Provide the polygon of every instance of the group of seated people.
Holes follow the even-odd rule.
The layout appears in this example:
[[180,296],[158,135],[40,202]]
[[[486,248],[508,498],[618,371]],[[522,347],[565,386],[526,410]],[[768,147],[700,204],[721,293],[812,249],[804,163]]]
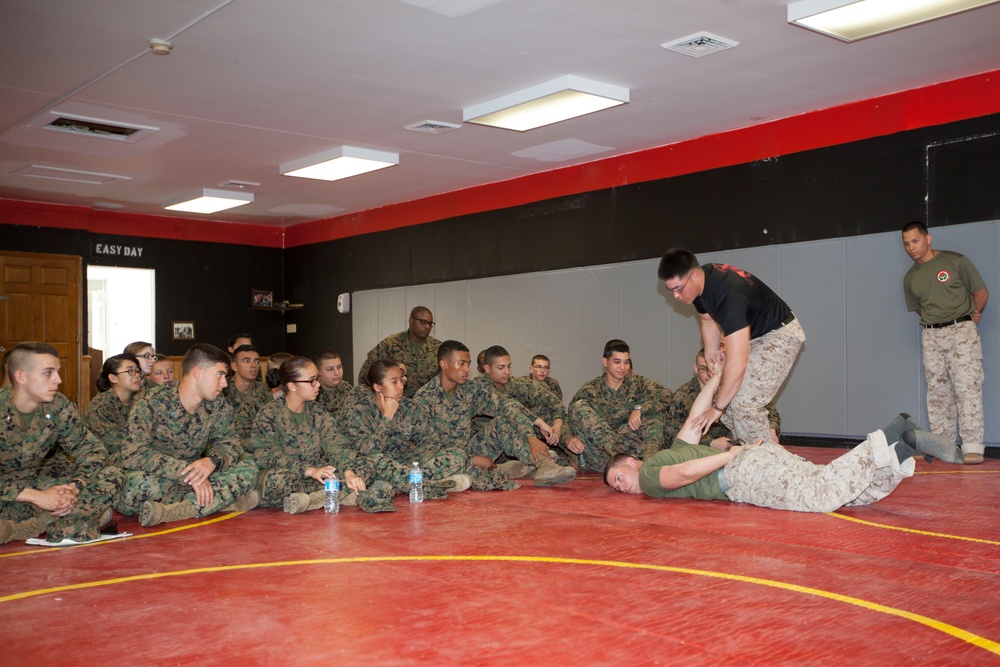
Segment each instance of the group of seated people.
[[[570,483],[581,469],[600,472],[616,491],[726,499],[816,512],[813,505],[764,501],[741,488],[757,485],[756,476],[777,474],[774,461],[740,472],[733,463],[762,458],[750,451],[779,450],[777,412],[772,410],[772,443],[737,443],[697,419],[699,402],[712,401],[721,374],[698,355],[693,380],[675,392],[632,372],[629,346],[622,340],[607,341],[602,357],[603,373],[579,388],[566,409],[546,356],[533,356],[529,376],[513,377],[510,354],[497,344],[479,354],[479,376],[471,379],[471,351],[457,340],[438,341],[428,335],[435,324],[427,307],[412,310],[409,330],[387,337],[368,354],[355,389],[344,377],[340,354],[325,350],[314,359],[282,353],[269,355],[262,379],[260,354],[248,335],[233,336],[227,351],[208,344],[195,344],[182,356],[180,379],[172,380],[172,362],[158,360],[152,345],[138,341],[105,361],[98,382],[99,393],[81,414],[60,392],[58,351],[44,343],[20,343],[4,359],[9,384],[0,391],[0,544],[45,535],[47,543],[77,543],[97,539],[115,509],[146,526],[263,506],[297,514],[323,507],[325,480],[340,477],[342,504],[373,513],[394,511],[393,496],[408,492],[408,471],[415,461],[423,470],[425,499],[442,499],[455,492],[516,489],[520,478],[531,477],[536,487]],[[914,467],[909,458],[919,453],[950,461],[956,449],[907,419],[890,426],[864,464],[888,474],[878,493],[833,496],[840,504],[880,498]],[[855,469],[842,473],[849,489]],[[780,465],[794,468],[798,463],[782,459]]]

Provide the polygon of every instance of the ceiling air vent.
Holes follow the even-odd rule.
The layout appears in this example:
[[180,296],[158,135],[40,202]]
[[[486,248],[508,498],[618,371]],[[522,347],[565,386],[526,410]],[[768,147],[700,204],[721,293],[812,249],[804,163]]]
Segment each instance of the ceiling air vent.
[[405,126],[405,129],[413,131],[435,134],[440,134],[458,129],[460,129],[461,125],[442,121],[427,120],[420,122]]
[[663,48],[697,58],[738,46],[738,42],[706,32],[702,32],[660,44]]
[[29,125],[33,127],[83,136],[87,136],[118,141],[134,142],[160,129],[156,127],[125,123],[110,120],[63,113],[58,111],[50,111],[46,114],[33,120]]
[[80,183],[92,185],[107,185],[131,181],[130,177],[112,174],[79,170],[34,164],[30,164],[13,171],[10,173],[28,177],[67,182]]

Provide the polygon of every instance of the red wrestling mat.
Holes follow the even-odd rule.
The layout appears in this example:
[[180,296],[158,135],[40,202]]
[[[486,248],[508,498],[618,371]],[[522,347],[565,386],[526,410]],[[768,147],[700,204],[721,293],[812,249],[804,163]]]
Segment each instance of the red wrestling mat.
[[[14,544],[0,547],[0,621],[3,665],[332,665],[424,665],[875,664],[1000,664],[1000,616],[996,600],[1000,558],[1000,461],[988,459],[985,464],[967,468],[918,462],[916,475],[878,505],[818,515],[769,510],[723,502],[660,500],[614,494],[597,476],[584,476],[564,487],[534,489],[530,481],[514,492],[466,493],[414,506],[397,497],[395,514],[365,515],[352,506],[333,516],[317,512],[294,516],[268,509],[144,529],[132,518],[118,518],[119,527],[136,537],[54,551]],[[825,463],[843,450],[793,448],[811,460]]]

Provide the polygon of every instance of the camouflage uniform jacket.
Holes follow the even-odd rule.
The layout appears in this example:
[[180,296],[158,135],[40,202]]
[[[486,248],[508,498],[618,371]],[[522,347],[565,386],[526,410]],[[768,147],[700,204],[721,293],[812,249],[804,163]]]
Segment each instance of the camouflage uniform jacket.
[[255,387],[245,398],[238,409],[234,409],[233,416],[234,429],[241,441],[248,441],[252,434],[254,419],[260,410],[275,399],[266,383]]
[[326,409],[332,414],[336,415],[350,398],[354,389],[348,380],[343,380],[332,389],[320,388],[320,392],[316,400],[317,403]]
[[[479,375],[472,383],[484,384],[495,393],[517,401],[525,410],[530,421],[540,418],[551,426],[556,419],[566,421],[566,411],[559,398],[542,384],[529,378],[511,377],[503,389],[498,389],[487,375]],[[483,417],[477,417],[474,427],[475,431],[481,430]]]
[[114,454],[119,452],[126,433],[128,416],[131,407],[134,403],[134,398],[130,399],[129,404],[123,404],[113,388],[112,388],[98,394],[89,402],[82,415],[82,423],[87,428],[103,442],[109,454]]
[[359,387],[339,415],[349,438],[356,450],[365,455],[372,453],[384,452],[396,457],[401,456],[410,446],[415,426],[419,424],[419,413],[413,400],[404,397],[392,419],[386,419],[376,405],[376,394],[365,387]]
[[[632,411],[636,405],[642,405],[642,416],[656,415],[664,411],[663,398],[665,387],[654,381],[639,375],[626,375],[621,386],[616,390],[611,389],[606,383],[604,374],[582,385],[573,397],[571,404],[584,400],[613,428],[618,428],[627,422]],[[569,429],[563,428],[564,441],[569,439],[579,426],[570,419]]]
[[134,403],[128,420],[128,434],[121,450],[122,467],[128,470],[140,470],[152,475],[180,481],[184,467],[204,456],[219,455],[222,460],[220,470],[225,471],[241,458],[242,448],[233,428],[232,409],[221,395],[215,400],[201,402],[193,414],[187,412],[180,400],[178,384],[168,383],[149,391],[144,398]]
[[266,390],[266,384],[260,383],[255,380],[251,382],[249,391],[243,392],[237,389],[233,380],[229,380],[227,385],[222,394],[233,409],[234,415],[238,413],[240,407],[252,396],[256,393],[261,391],[262,385]]
[[409,339],[409,331],[404,331],[385,338],[369,352],[358,374],[359,385],[364,383],[364,378],[371,363],[380,359],[391,359],[406,364],[408,380],[404,390],[404,395],[409,398],[413,398],[418,390],[439,373],[437,355],[441,340],[428,336],[421,347],[415,351]]
[[[675,391],[665,411],[666,421],[664,431],[664,440],[665,446],[670,444],[682,427],[688,416],[694,401],[701,391],[701,386],[696,376]],[[710,444],[713,439],[720,437],[732,437],[732,433],[720,422],[716,422],[702,438],[701,444]],[[769,403],[766,407],[769,417],[769,423],[771,428],[780,433],[781,420],[780,415],[773,403]]]
[[473,436],[473,419],[477,414],[492,417],[506,416],[513,420],[519,435],[525,439],[534,436],[532,421],[519,403],[496,392],[484,383],[470,382],[456,387],[454,393],[450,394],[443,389],[439,375],[417,392],[414,400],[420,414],[412,437],[417,444],[457,445],[463,448]]
[[103,468],[108,455],[102,442],[82,425],[76,406],[58,392],[53,401],[39,405],[28,424],[13,402],[11,385],[0,390],[0,501],[14,502],[24,488],[33,487],[38,477],[37,472],[47,454],[59,443],[75,460],[74,477],[88,483],[95,479]]
[[340,471],[345,457],[344,452],[349,446],[347,438],[339,432],[331,415],[315,402],[306,402],[300,418],[288,408],[285,398],[281,397],[264,406],[256,415],[247,448],[254,458],[262,472],[266,470],[277,470],[304,473],[306,467],[321,467],[331,464]]
[[548,376],[542,381],[540,383],[533,378],[530,373],[522,378],[542,385],[557,396],[562,402],[563,396],[563,392],[559,383],[554,377]]

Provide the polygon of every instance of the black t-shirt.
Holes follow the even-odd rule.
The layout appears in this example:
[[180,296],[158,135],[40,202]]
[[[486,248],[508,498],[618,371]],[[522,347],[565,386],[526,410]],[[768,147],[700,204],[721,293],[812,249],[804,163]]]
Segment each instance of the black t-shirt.
[[692,302],[699,313],[710,314],[719,325],[724,337],[749,326],[751,339],[760,337],[779,327],[792,312],[785,302],[757,277],[739,268],[726,264],[709,264],[702,267],[705,274],[705,285],[703,293]]

